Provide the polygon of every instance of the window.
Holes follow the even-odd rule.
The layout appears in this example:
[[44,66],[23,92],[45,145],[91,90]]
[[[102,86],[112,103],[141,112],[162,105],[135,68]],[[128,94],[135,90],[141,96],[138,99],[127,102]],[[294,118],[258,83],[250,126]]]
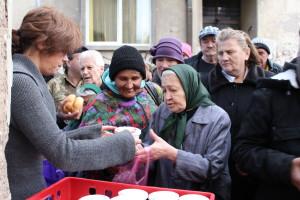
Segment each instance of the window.
[[151,0],[86,0],[86,28],[85,41],[88,46],[98,46],[110,48],[124,44],[129,44],[138,47],[149,47],[150,43],[151,23]]

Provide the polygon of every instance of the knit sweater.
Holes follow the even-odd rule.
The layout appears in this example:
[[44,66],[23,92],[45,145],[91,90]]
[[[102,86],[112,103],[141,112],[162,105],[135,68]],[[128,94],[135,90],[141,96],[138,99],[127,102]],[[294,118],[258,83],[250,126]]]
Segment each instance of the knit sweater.
[[42,175],[42,158],[46,158],[57,167],[68,171],[101,169],[125,163],[133,158],[135,153],[135,145],[134,140],[130,133],[126,132],[109,137],[100,137],[101,125],[90,126],[67,132],[60,130],[56,124],[56,115],[54,102],[47,88],[46,83],[36,67],[29,59],[24,56],[16,53],[13,57],[13,81],[11,101],[11,119],[9,129],[9,139],[5,151],[7,162],[9,184],[12,196],[12,199],[24,199],[39,191],[45,187],[45,182]]

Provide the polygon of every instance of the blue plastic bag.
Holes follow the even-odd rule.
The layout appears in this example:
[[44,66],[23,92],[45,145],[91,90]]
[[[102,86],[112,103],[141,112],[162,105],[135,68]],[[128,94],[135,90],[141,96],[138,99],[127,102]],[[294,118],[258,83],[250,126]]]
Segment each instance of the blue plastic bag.
[[47,186],[49,186],[53,184],[61,179],[65,177],[65,175],[63,171],[54,167],[48,160],[43,160],[43,173],[45,180],[47,184]]

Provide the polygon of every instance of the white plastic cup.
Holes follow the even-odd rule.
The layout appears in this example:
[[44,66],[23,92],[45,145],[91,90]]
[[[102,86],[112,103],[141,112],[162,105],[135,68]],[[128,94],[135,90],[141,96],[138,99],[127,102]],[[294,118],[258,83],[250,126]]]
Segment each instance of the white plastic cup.
[[117,127],[114,132],[117,133],[121,132],[125,130],[129,131],[133,136],[134,138],[139,139],[139,137],[141,134],[141,130],[139,128],[128,126],[120,126],[122,127]]
[[185,194],[187,195],[183,195],[178,199],[181,200],[209,200],[209,198],[205,196],[197,194]]
[[119,191],[118,194],[121,198],[121,200],[146,200],[148,197],[148,193],[145,191],[141,189],[137,189],[131,188],[133,189],[124,189]]
[[94,194],[96,195],[90,195],[84,196],[78,199],[81,200],[110,200],[110,198],[104,195]]
[[179,194],[175,193],[177,192],[169,191],[155,191],[157,192],[153,192],[149,194],[149,200],[179,200]]
[[126,200],[126,197],[122,196],[116,196],[112,198],[110,199],[112,200]]

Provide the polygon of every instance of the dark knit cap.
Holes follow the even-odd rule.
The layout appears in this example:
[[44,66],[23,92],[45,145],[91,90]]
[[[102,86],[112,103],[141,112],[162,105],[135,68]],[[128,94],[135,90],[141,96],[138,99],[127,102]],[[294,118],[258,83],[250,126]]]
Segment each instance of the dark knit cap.
[[254,44],[257,49],[263,49],[269,54],[270,54],[270,50],[268,46],[266,44],[260,43],[256,43]]
[[268,45],[267,46],[267,41],[263,38],[255,37],[257,38],[253,38],[252,41],[256,48],[259,49],[264,49],[269,55],[270,53],[270,49]]
[[144,80],[146,78],[146,74],[145,65],[144,61],[141,55],[136,48],[130,46],[124,45],[114,51],[109,69],[109,76],[111,80],[114,80],[116,75],[121,71],[123,70],[130,69],[140,72]]

